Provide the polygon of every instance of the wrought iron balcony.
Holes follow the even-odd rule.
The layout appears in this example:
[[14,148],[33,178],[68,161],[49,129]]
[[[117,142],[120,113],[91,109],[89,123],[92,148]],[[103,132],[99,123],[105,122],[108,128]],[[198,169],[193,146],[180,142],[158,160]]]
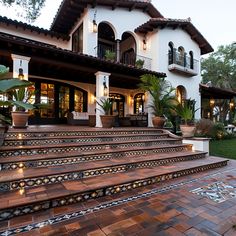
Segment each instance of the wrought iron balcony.
[[169,52],[168,55],[168,67],[169,71],[170,71],[186,75],[187,76],[194,76],[198,74],[199,72],[199,61],[190,57],[185,54],[186,55],[183,55],[175,51],[173,52]]
[[103,59],[107,59],[106,56],[106,52],[107,50],[114,54],[114,58],[111,60],[117,61],[117,58],[121,58],[119,60],[119,62],[123,64],[135,66],[139,68],[143,68],[146,69],[151,70],[152,59],[150,58],[141,56],[134,53],[123,53],[121,52],[119,57],[117,57],[117,52],[116,52],[114,47],[100,44],[98,44],[98,46],[94,48],[95,52],[95,55],[99,58]]

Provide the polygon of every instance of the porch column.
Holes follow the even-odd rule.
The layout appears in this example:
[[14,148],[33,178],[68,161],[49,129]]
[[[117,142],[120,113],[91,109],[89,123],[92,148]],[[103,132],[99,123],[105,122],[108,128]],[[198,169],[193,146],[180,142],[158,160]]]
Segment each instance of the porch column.
[[[109,96],[109,79],[110,73],[109,73],[98,71],[99,72],[95,73],[96,77],[96,99],[99,103],[101,98],[108,98]],[[100,120],[100,115],[103,115],[102,109],[96,102],[96,127],[102,127],[101,118]]]
[[151,102],[152,98],[149,92],[145,93],[145,98],[146,96],[145,103],[146,111],[144,112],[148,113],[148,127],[153,127],[152,119],[153,115],[152,112],[153,112],[151,108],[150,109],[149,105]]
[[116,41],[116,61],[119,62],[120,62],[120,41],[118,38]]
[[24,80],[28,80],[28,65],[31,58],[30,57],[20,56],[22,55],[11,54],[11,55],[13,62],[13,78],[18,78]]

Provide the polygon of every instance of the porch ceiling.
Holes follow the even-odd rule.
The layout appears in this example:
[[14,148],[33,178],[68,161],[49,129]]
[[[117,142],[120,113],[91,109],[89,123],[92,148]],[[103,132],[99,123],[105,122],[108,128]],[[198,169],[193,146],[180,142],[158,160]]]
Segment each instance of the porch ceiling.
[[236,97],[236,92],[232,90],[219,88],[218,87],[208,86],[204,84],[200,84],[199,86],[199,90],[202,98],[211,99],[233,99],[231,98]]
[[65,34],[69,34],[69,33],[74,25],[80,18],[87,6],[90,5],[94,8],[98,5],[102,6],[109,7],[113,10],[114,10],[118,7],[126,8],[128,11],[132,11],[134,9],[138,9],[148,13],[151,17],[163,17],[157,9],[148,1],[133,0],[129,1],[125,0],[82,0],[78,1],[74,0],[64,0],[61,4],[56,16],[55,17],[51,27],[51,30],[56,32]]
[[12,66],[11,53],[31,57],[29,68],[29,73],[32,75],[52,78],[69,81],[73,81],[96,84],[94,72],[101,71],[111,73],[110,80],[110,85],[114,87],[127,88],[136,88],[138,83],[140,82],[140,76],[147,73],[150,73],[159,77],[165,77],[165,74],[151,71],[144,69],[138,69],[132,66],[124,65],[120,63],[112,62],[87,55],[73,52],[68,50],[64,50],[51,45],[46,44],[22,38],[10,35],[4,33],[0,33],[0,63],[5,64],[10,67]]

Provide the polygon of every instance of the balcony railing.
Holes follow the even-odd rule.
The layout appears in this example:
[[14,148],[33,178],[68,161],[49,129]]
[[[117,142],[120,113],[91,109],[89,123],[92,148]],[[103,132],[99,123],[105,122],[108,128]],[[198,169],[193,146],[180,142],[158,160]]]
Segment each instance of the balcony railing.
[[[120,56],[120,60],[119,62],[123,64],[130,65],[138,67],[136,64],[136,61],[143,61],[143,65],[142,68],[146,69],[151,70],[152,60],[151,58],[146,57],[142,56],[132,53],[128,53],[126,54],[122,54],[124,55]],[[95,56],[102,59],[106,59],[105,54],[106,54],[106,50],[108,50],[115,53],[115,57],[114,59],[116,62],[117,58],[117,57],[115,49],[113,46],[108,46],[99,44],[98,46],[94,48],[95,52]]]
[[190,57],[186,55],[183,55],[177,52],[171,53],[173,52],[169,52],[168,55],[168,69],[171,71],[178,73],[184,74],[190,76],[194,76],[198,74],[199,72],[199,61]]

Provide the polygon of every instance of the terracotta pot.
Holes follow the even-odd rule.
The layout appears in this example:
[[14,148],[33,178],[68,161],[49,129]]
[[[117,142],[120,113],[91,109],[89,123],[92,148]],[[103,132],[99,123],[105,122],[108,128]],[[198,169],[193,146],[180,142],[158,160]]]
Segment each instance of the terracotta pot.
[[180,129],[182,133],[182,136],[185,138],[189,138],[194,136],[196,128],[196,126],[192,125],[180,125]]
[[17,112],[12,112],[12,116],[13,126],[15,128],[26,128],[28,123],[29,112],[19,111],[15,111]]
[[101,115],[100,118],[101,116],[101,120],[103,127],[104,128],[110,128],[114,126],[115,124],[115,116],[107,115]]
[[157,128],[162,129],[163,128],[166,121],[165,117],[161,117],[155,116],[157,117],[152,117],[152,122],[154,127]]

